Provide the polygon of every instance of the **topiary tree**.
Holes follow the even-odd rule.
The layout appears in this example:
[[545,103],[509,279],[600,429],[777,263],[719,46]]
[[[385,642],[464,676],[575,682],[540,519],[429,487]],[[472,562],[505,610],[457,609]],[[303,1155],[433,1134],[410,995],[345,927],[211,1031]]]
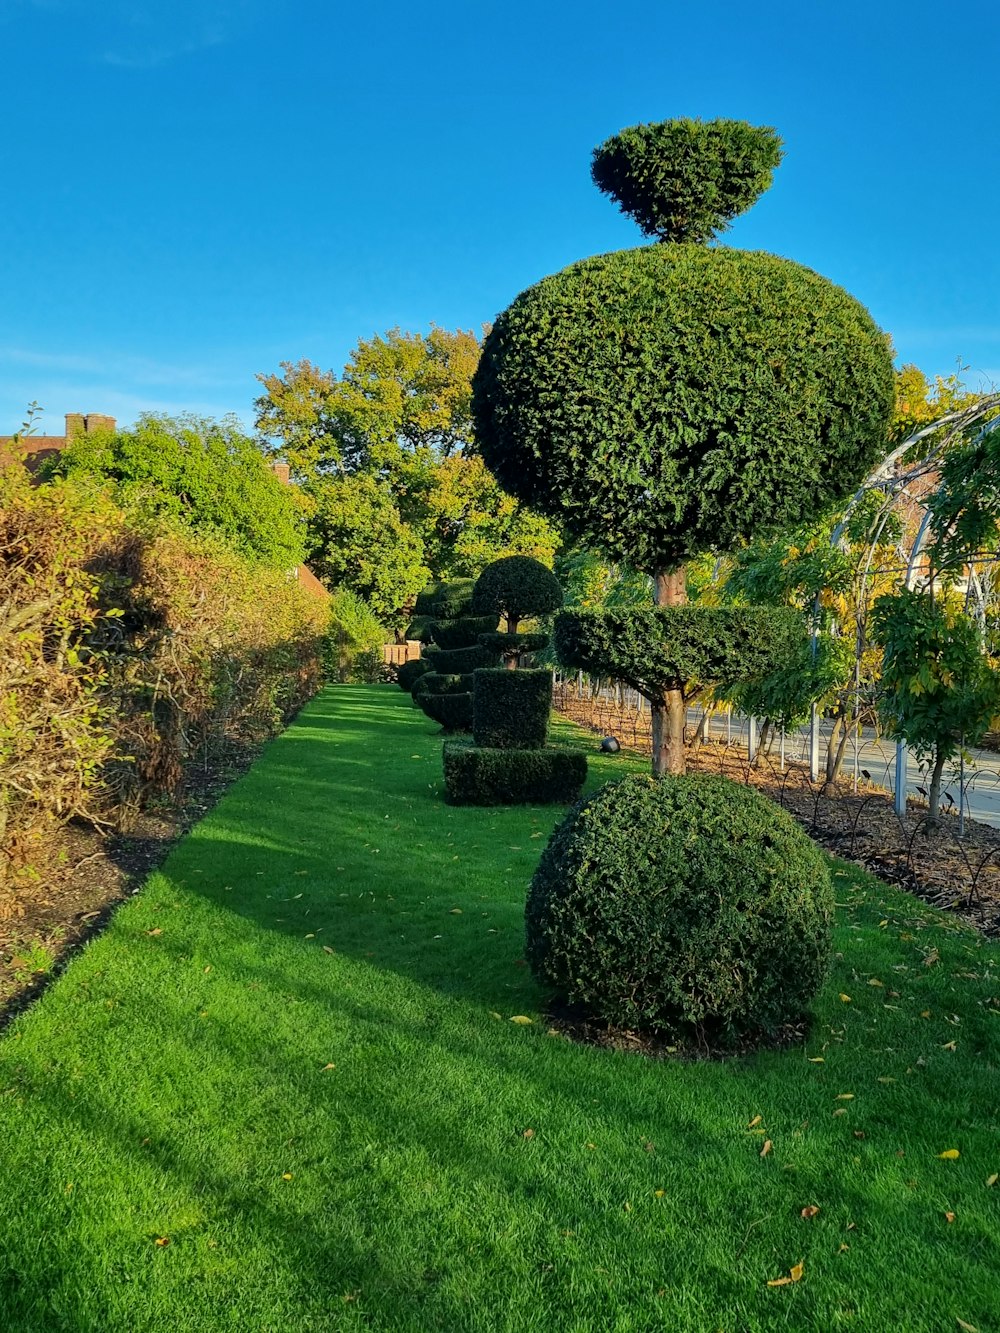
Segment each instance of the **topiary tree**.
[[[841,288],[789,259],[706,244],[767,187],[782,153],[775,131],[738,122],[679,120],[625,130],[594,151],[593,179],[661,243],[584,260],[526,290],[500,315],[487,339],[474,381],[473,410],[480,451],[502,485],[584,543],[652,577],[656,605],[670,609],[686,601],[685,563],[698,554],[729,551],[746,541],[802,521],[856,489],[883,450],[893,406],[893,374],[888,342],[864,308]],[[662,676],[646,693],[652,707],[654,772],[684,772],[683,732],[688,699],[707,679]],[[648,621],[640,652],[649,668],[673,652],[675,617],[666,609]],[[588,637],[589,622],[564,611],[575,647],[563,663],[590,670],[607,648]],[[702,657],[728,653],[727,643],[708,637]],[[781,656],[757,664],[761,670],[781,665]]]
[[466,614],[471,608],[473,579],[432,585],[418,595],[415,605],[415,622],[419,621],[420,637],[427,645],[421,658],[425,670],[411,683],[413,701],[430,717],[448,731],[471,730],[473,722],[473,698],[474,674],[477,669],[495,666],[499,653],[479,644],[480,637],[497,626],[498,615],[470,616]]
[[476,582],[471,605],[474,612],[494,615],[505,619],[505,631],[482,634],[479,642],[501,655],[507,668],[514,669],[520,655],[542,651],[548,644],[550,638],[545,632],[519,633],[518,628],[521,621],[551,614],[562,606],[564,598],[562,587],[551,570],[534,558],[525,556],[504,557],[486,568]]
[[754,789],[715,776],[681,776],[664,783],[636,775],[607,785],[569,812],[542,854],[526,903],[526,955],[538,980],[609,1024],[727,1042],[772,1032],[801,1018],[827,973],[834,900],[826,859],[790,816]]

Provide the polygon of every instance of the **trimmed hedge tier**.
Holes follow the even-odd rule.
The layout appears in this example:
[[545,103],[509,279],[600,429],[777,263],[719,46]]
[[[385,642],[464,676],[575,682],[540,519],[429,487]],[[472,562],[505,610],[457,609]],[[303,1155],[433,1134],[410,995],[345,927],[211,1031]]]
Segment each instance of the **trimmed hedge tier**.
[[432,671],[430,666],[422,657],[400,664],[397,670],[397,682],[405,692],[412,693],[413,689],[420,677]]
[[419,703],[425,714],[447,731],[470,731],[473,719],[473,695],[469,691],[439,694],[435,693],[424,693]]
[[434,643],[443,650],[454,650],[478,646],[484,636],[496,630],[499,617],[495,615],[478,617],[464,617],[450,621],[432,621],[428,629]]
[[432,647],[424,654],[424,659],[429,662],[433,671],[444,674],[462,674],[472,672],[479,668],[493,667],[497,665],[498,654],[480,645],[476,644],[470,647],[451,649],[443,649]]
[[701,775],[658,779],[635,776],[608,785],[572,810],[551,837],[532,880],[526,907],[527,957],[538,980],[608,1024],[730,1043],[771,1034],[802,1019],[825,976],[829,960],[834,898],[826,859],[790,816],[757,791],[721,777]]
[[564,666],[623,681],[646,694],[690,682],[723,684],[767,674],[796,659],[807,634],[801,613],[793,609],[768,607],[706,608],[696,604],[668,607],[630,608],[626,610],[579,610],[560,612],[555,621],[554,646],[557,660]]
[[521,655],[539,652],[548,645],[549,635],[545,633],[525,633],[492,632],[480,634],[479,639],[480,644],[502,656],[506,660],[514,660]]
[[424,698],[429,695],[442,695],[464,693],[471,693],[474,683],[474,673],[459,674],[455,673],[447,674],[431,670],[418,677],[411,692],[413,698],[422,708]]
[[580,751],[555,747],[540,749],[483,748],[465,741],[450,741],[443,746],[444,776],[448,801],[457,805],[557,804],[575,801],[586,779],[587,765],[586,756]]
[[484,747],[526,750],[544,747],[546,741],[552,702],[552,672],[548,669],[528,669],[513,671],[502,668],[476,669],[474,688],[475,701],[473,731],[476,744]]

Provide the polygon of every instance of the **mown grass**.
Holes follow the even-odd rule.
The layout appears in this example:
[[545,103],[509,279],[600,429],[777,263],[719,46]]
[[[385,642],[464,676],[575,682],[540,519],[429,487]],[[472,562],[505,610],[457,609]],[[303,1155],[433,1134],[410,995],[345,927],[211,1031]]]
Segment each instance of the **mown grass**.
[[[540,995],[522,961],[524,888],[558,810],[452,810],[441,802],[440,737],[400,692],[334,687],[313,703],[0,1044],[0,1328],[6,1333],[371,1329],[521,1330],[939,1330],[1000,1327],[1000,1188],[986,1183],[1000,1168],[1000,972],[995,945],[851,867],[838,866],[838,955],[806,1047],[720,1062],[658,1061],[573,1045],[547,1031]],[[594,784],[639,760],[592,758]],[[766,1285],[803,1261],[802,1280],[780,1288]]]

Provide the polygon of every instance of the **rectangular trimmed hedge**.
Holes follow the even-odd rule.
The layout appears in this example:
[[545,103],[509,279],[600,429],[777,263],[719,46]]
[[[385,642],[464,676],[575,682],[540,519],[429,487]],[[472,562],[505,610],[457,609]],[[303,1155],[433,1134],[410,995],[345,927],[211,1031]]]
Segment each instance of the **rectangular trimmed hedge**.
[[497,805],[571,803],[577,799],[587,776],[587,756],[580,751],[553,747],[542,749],[481,748],[466,741],[446,741],[443,747],[444,776],[448,801],[457,805]]
[[477,746],[524,750],[543,747],[546,741],[552,702],[552,672],[548,669],[527,669],[513,670],[496,668],[475,670],[473,731]]

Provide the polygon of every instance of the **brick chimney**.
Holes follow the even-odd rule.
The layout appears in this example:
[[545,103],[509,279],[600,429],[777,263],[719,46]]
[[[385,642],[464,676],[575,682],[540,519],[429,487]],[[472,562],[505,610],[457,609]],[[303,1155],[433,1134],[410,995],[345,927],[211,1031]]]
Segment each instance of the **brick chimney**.
[[290,468],[289,464],[285,462],[276,461],[269,464],[273,473],[282,484],[288,485],[290,482]]
[[116,419],[108,415],[92,413],[88,414],[68,413],[65,416],[65,437],[68,442],[79,435],[90,434],[100,430],[107,430],[113,432],[116,428]]

